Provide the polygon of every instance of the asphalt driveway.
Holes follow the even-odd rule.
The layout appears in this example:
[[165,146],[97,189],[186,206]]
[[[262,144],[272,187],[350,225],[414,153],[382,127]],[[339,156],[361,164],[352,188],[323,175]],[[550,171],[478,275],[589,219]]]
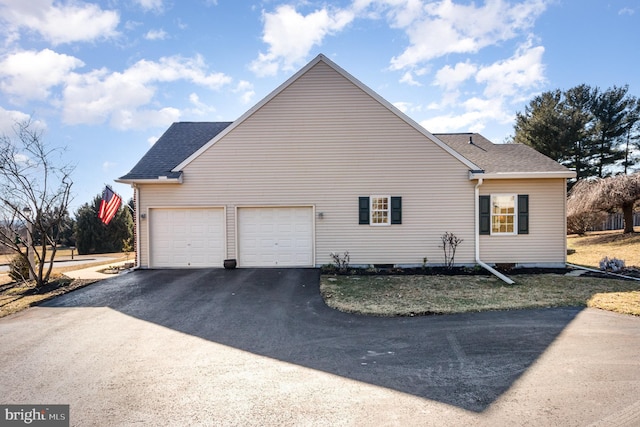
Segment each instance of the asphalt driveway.
[[143,270],[108,279],[0,321],[0,404],[70,404],[72,425],[554,425],[638,425],[640,413],[640,319],[596,310],[571,308],[407,318],[377,318],[340,313],[325,306],[318,292],[319,271],[311,269],[218,270]]

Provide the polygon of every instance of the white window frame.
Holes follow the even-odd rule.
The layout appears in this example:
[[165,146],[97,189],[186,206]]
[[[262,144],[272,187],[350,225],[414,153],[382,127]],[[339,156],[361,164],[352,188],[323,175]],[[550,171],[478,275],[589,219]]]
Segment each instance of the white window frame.
[[[391,196],[383,195],[369,195],[369,226],[391,226]],[[374,223],[374,199],[386,199],[387,203],[386,202],[387,206],[386,210],[380,209],[375,209],[375,212],[386,212],[386,223]]]
[[[491,194],[490,205],[490,234],[503,236],[516,235],[518,234],[518,195],[510,193],[504,193],[502,194]],[[498,197],[512,197],[514,202],[513,209],[513,214],[494,214],[494,198]],[[506,216],[513,215],[513,232],[499,232],[494,231],[494,217],[499,216]]]

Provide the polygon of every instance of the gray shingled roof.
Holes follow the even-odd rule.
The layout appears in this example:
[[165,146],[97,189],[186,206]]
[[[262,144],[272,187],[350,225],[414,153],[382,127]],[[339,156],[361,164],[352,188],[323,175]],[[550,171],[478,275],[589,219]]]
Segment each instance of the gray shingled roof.
[[121,180],[156,179],[161,176],[165,176],[170,179],[179,178],[181,172],[171,172],[172,169],[195,152],[228,126],[232,122],[178,122],[171,125],[168,129],[133,168],[129,173],[119,178]]
[[[569,172],[569,169],[530,147],[522,144],[495,144],[476,133],[455,133],[451,134],[433,134],[439,139],[466,158],[483,169],[485,173],[525,173],[548,172]],[[469,143],[471,137],[473,144]]]

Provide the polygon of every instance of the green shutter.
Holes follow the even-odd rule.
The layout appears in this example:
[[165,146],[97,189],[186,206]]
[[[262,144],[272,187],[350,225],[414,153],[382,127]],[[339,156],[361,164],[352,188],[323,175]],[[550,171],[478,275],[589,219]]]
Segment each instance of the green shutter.
[[391,197],[391,224],[402,224],[402,197]]
[[369,224],[369,216],[370,218],[369,209],[369,203],[370,205],[369,197],[359,197],[359,224]]
[[479,235],[489,235],[491,230],[491,212],[490,195],[480,195],[479,198]]
[[518,234],[529,234],[529,195],[518,195]]

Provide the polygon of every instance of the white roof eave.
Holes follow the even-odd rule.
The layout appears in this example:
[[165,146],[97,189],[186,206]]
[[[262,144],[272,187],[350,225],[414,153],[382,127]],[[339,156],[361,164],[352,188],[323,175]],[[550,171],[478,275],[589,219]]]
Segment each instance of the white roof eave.
[[181,174],[179,178],[169,178],[165,176],[160,176],[157,178],[149,179],[151,178],[141,179],[117,179],[113,181],[120,183],[133,185],[134,184],[182,184],[183,180]]
[[576,177],[576,172],[572,171],[557,171],[535,172],[499,172],[487,173],[480,171],[469,171],[469,180],[486,179],[531,179],[554,178],[558,179],[561,178],[568,179]]

